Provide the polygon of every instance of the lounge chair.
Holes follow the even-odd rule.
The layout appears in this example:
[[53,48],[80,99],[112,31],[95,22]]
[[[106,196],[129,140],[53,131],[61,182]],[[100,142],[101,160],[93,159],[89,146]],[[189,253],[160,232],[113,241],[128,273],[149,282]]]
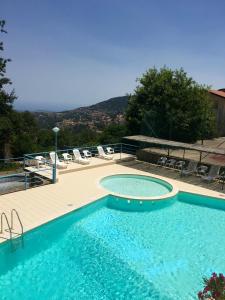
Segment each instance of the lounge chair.
[[98,153],[99,157],[104,159],[111,160],[113,159],[113,155],[109,154],[106,154],[104,151],[102,146],[97,146]]
[[208,175],[202,176],[202,180],[208,182],[208,183],[211,182],[219,177],[220,168],[222,167],[219,166],[211,166],[210,170],[209,171]]
[[65,163],[68,163],[72,161],[73,160],[72,155],[71,155],[68,153],[62,153],[63,158]]
[[164,166],[166,164],[167,158],[168,157],[160,157],[157,162],[158,165]]
[[207,174],[208,168],[207,166],[203,165],[199,166],[197,169],[197,173],[200,175],[205,176]]
[[83,150],[84,157],[90,159],[92,158],[92,153],[88,150]]
[[77,149],[73,149],[74,159],[75,157],[75,162],[82,164],[89,164],[90,162],[90,160],[85,157],[86,158],[82,158],[82,157],[79,150]]
[[185,161],[177,161],[174,167],[175,168],[179,170],[182,170],[183,169],[185,165]]
[[114,149],[111,147],[106,147],[107,154],[114,154]]
[[175,166],[176,160],[174,159],[168,159],[166,162],[165,166],[171,168],[173,168]]
[[197,168],[198,162],[194,161],[189,161],[187,168],[181,170],[181,176],[186,176],[194,174],[196,171],[197,173]]
[[51,152],[49,153],[52,165],[54,165],[56,161],[56,168],[61,169],[66,169],[67,167],[67,165],[59,160],[57,153],[55,155],[55,152]]
[[38,170],[41,165],[46,165],[46,159],[42,156],[35,156],[35,159]]

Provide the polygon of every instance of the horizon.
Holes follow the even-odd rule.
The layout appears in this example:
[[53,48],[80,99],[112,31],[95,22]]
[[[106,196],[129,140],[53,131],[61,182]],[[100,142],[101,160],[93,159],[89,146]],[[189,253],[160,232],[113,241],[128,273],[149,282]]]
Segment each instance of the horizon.
[[225,4],[222,0],[216,1],[216,19],[212,14],[215,10],[215,3],[201,0],[197,2],[191,0],[186,6],[177,0],[173,0],[169,3],[143,0],[139,2],[126,0],[122,2],[116,0],[112,3],[107,3],[102,0],[88,2],[67,0],[66,5],[60,1],[31,1],[25,0],[10,2],[2,4],[1,18],[6,20],[7,35],[1,35],[5,49],[2,56],[13,59],[7,66],[7,75],[12,81],[17,97],[14,107],[19,110],[41,111],[61,111],[94,104],[118,96],[123,96],[133,91],[137,85],[136,78],[140,77],[147,69],[155,66],[159,68],[165,65],[173,69],[182,67],[193,79],[202,84],[209,85],[216,89],[225,87],[223,51],[225,45],[224,34],[225,22],[223,15]]

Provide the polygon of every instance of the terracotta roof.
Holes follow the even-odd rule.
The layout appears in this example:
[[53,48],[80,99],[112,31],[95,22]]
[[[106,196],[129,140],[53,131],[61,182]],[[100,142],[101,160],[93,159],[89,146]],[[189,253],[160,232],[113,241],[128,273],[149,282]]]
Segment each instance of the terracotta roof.
[[220,90],[210,90],[209,92],[212,94],[214,94],[223,98],[225,98],[225,92]]

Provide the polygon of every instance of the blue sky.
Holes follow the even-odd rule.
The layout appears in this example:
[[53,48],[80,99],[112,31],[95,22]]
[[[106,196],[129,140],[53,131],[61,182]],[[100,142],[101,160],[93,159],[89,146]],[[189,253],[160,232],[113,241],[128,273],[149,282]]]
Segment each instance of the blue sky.
[[12,58],[12,62],[8,65],[8,75],[12,80],[18,99],[15,104],[15,108],[35,110],[40,109],[57,111],[95,103],[116,96],[132,92],[137,84],[135,79],[152,66],[160,67],[166,65],[172,68],[178,68],[183,67],[187,73],[200,83],[208,84],[215,88],[225,87],[225,61],[224,57],[225,41],[225,20],[224,16],[225,0],[191,0],[187,1],[179,0],[66,0],[13,0],[1,2],[1,19],[6,19],[8,34],[3,37],[5,45],[5,56]]

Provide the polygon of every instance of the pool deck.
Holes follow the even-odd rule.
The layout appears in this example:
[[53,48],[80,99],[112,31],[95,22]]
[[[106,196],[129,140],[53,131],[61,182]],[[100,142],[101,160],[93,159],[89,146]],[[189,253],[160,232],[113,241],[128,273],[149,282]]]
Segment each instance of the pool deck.
[[[102,188],[99,184],[100,179],[106,176],[118,174],[126,174],[151,175],[157,178],[163,179],[175,186],[178,190],[220,198],[225,200],[225,195],[221,192],[215,191],[208,189],[175,179],[162,176],[164,170],[158,168],[158,174],[153,170],[151,173],[151,167],[145,164],[146,166],[146,170],[141,170],[134,167],[135,162],[117,162],[105,164],[103,159],[101,162],[102,165],[91,168],[86,167],[76,171],[58,175],[59,181],[55,184],[51,184],[35,188],[0,196],[0,211],[10,214],[11,209],[15,208],[19,214],[24,227],[24,232],[36,227],[65,214],[81,207],[109,194],[106,190]],[[2,242],[6,239],[0,238],[0,242]]]

